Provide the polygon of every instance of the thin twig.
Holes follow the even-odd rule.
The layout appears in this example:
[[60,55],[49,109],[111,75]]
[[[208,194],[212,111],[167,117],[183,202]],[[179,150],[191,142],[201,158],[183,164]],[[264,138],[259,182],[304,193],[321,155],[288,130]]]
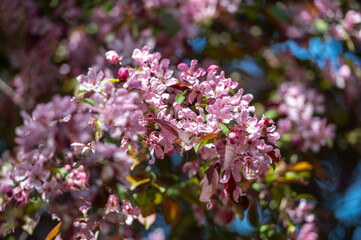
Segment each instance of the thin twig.
[[5,81],[0,78],[0,90],[11,98],[15,104],[16,104],[23,109],[27,109],[27,105],[25,100],[10,87]]

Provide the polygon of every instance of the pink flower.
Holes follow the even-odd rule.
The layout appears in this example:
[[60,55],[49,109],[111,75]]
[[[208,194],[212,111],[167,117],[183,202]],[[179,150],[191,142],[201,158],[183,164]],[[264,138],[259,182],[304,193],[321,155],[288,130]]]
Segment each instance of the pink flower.
[[156,228],[155,230],[148,235],[148,239],[151,240],[165,240],[166,238],[165,234],[162,228]]
[[198,77],[204,76],[206,73],[205,69],[201,68],[198,68],[195,72],[195,65],[196,65],[198,61],[196,60],[191,60],[191,63],[189,68],[188,65],[184,63],[182,63],[178,64],[178,70],[179,68],[182,72],[180,76],[187,81],[192,84],[196,81]]
[[139,208],[137,207],[133,207],[129,201],[128,200],[124,200],[121,207],[122,213],[124,217],[125,222],[127,225],[131,225],[133,221],[133,219],[137,219],[138,217],[141,213]]
[[211,104],[206,107],[206,110],[211,114],[215,115],[217,118],[219,122],[228,123],[232,120],[231,110],[233,109],[233,106],[229,105],[225,105],[227,104],[221,99],[216,99],[216,100],[212,106]]
[[187,172],[185,171],[189,170],[188,175],[189,178],[191,178],[196,175],[200,168],[199,161],[197,160],[189,162],[188,162],[183,165],[182,170],[183,172]]
[[69,174],[67,180],[67,185],[72,186],[77,186],[81,188],[85,188],[87,184],[88,180],[88,178],[87,174],[84,169],[82,165],[77,168],[72,170]]
[[106,58],[109,62],[114,64],[118,62],[119,60],[119,56],[116,51],[112,50],[105,53]]
[[159,53],[150,54],[149,51],[149,47],[147,46],[145,46],[141,49],[143,50],[137,49],[136,48],[133,52],[132,58],[138,63],[141,68],[142,66],[142,68],[147,66],[147,63],[158,62],[160,58],[161,57]]
[[120,207],[118,197],[114,194],[113,194],[108,197],[107,203],[105,208],[111,212],[115,212],[119,213],[120,211]]
[[344,28],[348,31],[351,30],[354,25],[357,24],[361,23],[361,13],[357,12],[353,10],[349,10],[346,15],[344,20],[342,24]]
[[120,68],[119,68],[118,72],[118,76],[119,82],[125,82],[129,76],[129,73],[127,68],[122,67]]
[[317,240],[318,238],[318,231],[316,226],[315,223],[307,223],[303,224],[300,231],[297,236],[296,240]]
[[85,91],[89,91],[100,92],[101,90],[101,86],[100,84],[104,77],[104,74],[101,70],[97,75],[94,70],[95,69],[89,68],[89,70],[87,74],[87,76],[83,75],[81,75],[76,78],[80,83],[79,91],[80,90]]
[[27,195],[21,188],[17,187],[12,190],[13,198],[17,201],[21,203],[26,203],[28,198],[27,199]]

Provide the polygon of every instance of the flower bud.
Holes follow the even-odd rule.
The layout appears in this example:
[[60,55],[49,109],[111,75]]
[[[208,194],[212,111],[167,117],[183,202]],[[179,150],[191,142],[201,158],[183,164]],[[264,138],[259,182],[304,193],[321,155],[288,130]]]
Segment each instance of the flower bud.
[[228,137],[231,143],[234,144],[237,140],[237,134],[235,132],[231,132]]
[[125,82],[127,79],[129,75],[128,70],[127,68],[121,67],[118,71],[118,76],[119,82]]
[[208,72],[213,71],[218,72],[219,68],[217,65],[210,65],[207,70]]
[[117,51],[112,50],[105,53],[106,58],[110,63],[114,63],[114,64],[118,62],[119,60],[119,55],[115,52]]

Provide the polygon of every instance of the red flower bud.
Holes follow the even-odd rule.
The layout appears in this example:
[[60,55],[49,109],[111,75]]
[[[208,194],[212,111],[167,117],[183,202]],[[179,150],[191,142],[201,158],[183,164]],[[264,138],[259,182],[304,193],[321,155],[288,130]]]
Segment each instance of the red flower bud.
[[123,67],[121,67],[118,71],[118,76],[119,82],[125,82],[129,76],[128,69]]

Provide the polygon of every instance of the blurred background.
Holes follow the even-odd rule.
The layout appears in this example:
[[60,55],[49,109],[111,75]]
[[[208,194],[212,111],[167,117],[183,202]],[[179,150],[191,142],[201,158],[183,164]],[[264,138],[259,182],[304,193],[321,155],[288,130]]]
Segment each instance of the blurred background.
[[[173,239],[183,239],[190,236],[197,236],[201,239],[283,239],[301,237],[298,239],[361,239],[361,98],[361,4],[357,1],[317,0],[309,1],[185,0],[134,0],[130,1],[74,0],[1,0],[0,8],[0,152],[12,151],[15,146],[15,128],[22,124],[21,111],[31,112],[37,104],[49,101],[54,94],[71,95],[76,87],[76,77],[87,72],[89,67],[105,71],[106,77],[114,77],[116,69],[103,58],[106,51],[114,50],[123,56],[122,65],[134,65],[131,56],[134,49],[147,45],[153,51],[158,51],[174,65],[196,59],[204,69],[213,64],[218,64],[227,75],[255,97],[252,103],[256,108],[256,115],[273,118],[282,137],[277,144],[281,151],[282,160],[264,177],[242,187],[247,190],[247,195],[239,205],[242,214],[231,217],[230,221],[218,220],[216,214],[208,216],[212,221],[196,225],[193,216],[197,210],[178,202],[182,213],[178,220],[171,222],[160,215],[148,230],[144,230],[144,238],[157,240],[161,236]],[[163,162],[157,167],[162,170],[181,171],[179,156],[172,156],[168,165]]]

